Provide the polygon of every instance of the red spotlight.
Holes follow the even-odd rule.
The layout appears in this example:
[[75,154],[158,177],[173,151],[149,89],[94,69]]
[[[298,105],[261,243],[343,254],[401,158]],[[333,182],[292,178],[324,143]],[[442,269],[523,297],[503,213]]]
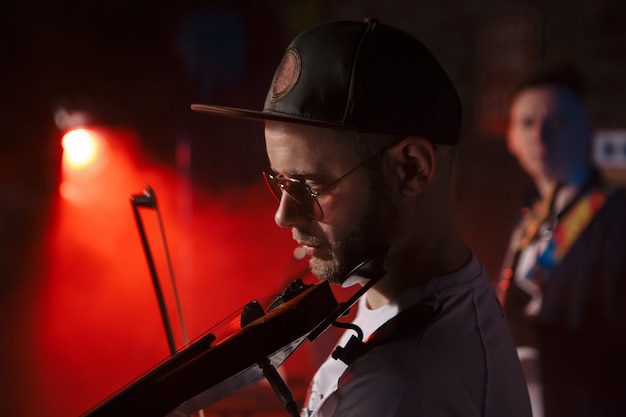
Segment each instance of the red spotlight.
[[70,130],[63,136],[61,142],[63,150],[62,163],[62,178],[59,188],[59,192],[65,199],[73,202],[86,201],[88,194],[95,199],[96,190],[102,188],[102,175],[107,168],[111,161],[110,134],[105,128],[83,127]]
[[63,157],[63,161],[69,168],[76,169],[82,169],[94,163],[97,158],[101,148],[99,139],[94,133],[86,129],[81,129],[70,130],[62,137]]

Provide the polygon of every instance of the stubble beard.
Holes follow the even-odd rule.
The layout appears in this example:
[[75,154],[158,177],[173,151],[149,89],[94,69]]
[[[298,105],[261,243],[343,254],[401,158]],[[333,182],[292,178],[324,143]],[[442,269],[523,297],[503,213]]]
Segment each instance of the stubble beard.
[[309,263],[312,272],[319,278],[335,284],[342,284],[348,277],[350,272],[361,263],[378,255],[380,250],[389,243],[391,237],[398,223],[398,208],[394,206],[386,188],[380,183],[380,179],[370,179],[372,185],[368,208],[363,218],[357,225],[351,234],[335,243],[330,245],[328,258],[324,259],[316,257],[311,258]]

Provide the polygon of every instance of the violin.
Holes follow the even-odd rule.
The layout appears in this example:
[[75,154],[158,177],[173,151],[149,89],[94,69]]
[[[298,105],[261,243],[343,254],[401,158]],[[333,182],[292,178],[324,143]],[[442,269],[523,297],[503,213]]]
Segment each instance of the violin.
[[240,330],[219,340],[215,332],[206,334],[150,371],[86,414],[86,417],[119,417],[143,415],[176,417],[190,415],[239,390],[265,377],[292,416],[298,416],[298,408],[288,388],[276,370],[291,354],[307,340],[313,341],[348,311],[353,304],[373,285],[386,274],[383,265],[385,250],[383,255],[364,261],[355,267],[346,277],[362,277],[366,282],[345,301],[340,302],[336,299],[328,282],[324,281],[314,284],[305,284],[299,279],[291,283],[288,287],[265,311],[258,301],[252,301],[243,308],[239,321]]

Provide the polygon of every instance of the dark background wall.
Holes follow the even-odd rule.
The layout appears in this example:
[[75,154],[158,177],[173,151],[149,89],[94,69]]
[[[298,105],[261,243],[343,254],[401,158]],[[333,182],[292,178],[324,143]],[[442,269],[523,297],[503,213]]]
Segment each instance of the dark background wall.
[[[45,270],[45,260],[32,258],[33,246],[44,234],[58,186],[60,157],[60,130],[53,119],[58,109],[88,111],[98,124],[131,128],[138,133],[140,151],[156,163],[176,169],[176,148],[182,143],[191,144],[191,179],[197,188],[219,196],[257,183],[266,162],[261,130],[258,125],[203,117],[189,112],[189,103],[200,102],[261,108],[274,68],[289,40],[300,30],[320,20],[340,18],[357,19],[372,16],[417,36],[436,54],[458,88],[465,109],[455,188],[457,217],[464,236],[495,277],[518,206],[530,183],[506,150],[502,134],[508,95],[517,77],[535,64],[549,62],[577,64],[588,78],[587,106],[598,129],[626,128],[626,3],[618,0],[579,1],[553,0],[540,1],[488,0],[392,1],[344,0],[198,1],[184,0],[160,6],[144,1],[111,1],[103,3],[63,2],[41,4],[9,1],[0,6],[0,284],[0,329],[3,339],[19,337],[26,320],[15,313],[17,305],[27,304],[39,285],[33,275],[33,263]],[[0,353],[19,375],[20,368],[14,364],[29,359],[19,345],[2,346]]]
[[[35,6],[5,1],[0,32],[2,60],[0,75],[3,101],[0,128],[2,211],[6,216],[19,215],[9,228],[35,228],[36,220],[27,216],[41,205],[38,200],[53,191],[54,175],[60,153],[53,113],[59,108],[90,110],[101,123],[133,127],[141,133],[143,149],[166,163],[174,163],[175,144],[185,137],[193,142],[194,177],[199,184],[212,188],[228,187],[255,180],[264,160],[262,142],[249,139],[259,134],[256,125],[201,120],[187,110],[190,102],[216,102],[230,105],[260,107],[275,64],[287,42],[300,29],[320,20],[334,18],[360,19],[371,15],[418,36],[438,57],[459,89],[465,109],[458,184],[459,203],[468,203],[479,213],[471,216],[478,229],[502,229],[482,219],[481,213],[492,212],[519,190],[521,178],[499,135],[485,134],[478,125],[486,61],[481,55],[485,43],[480,33],[491,18],[504,10],[529,7],[537,18],[532,29],[537,41],[532,47],[536,62],[564,62],[579,65],[588,78],[588,108],[598,128],[624,127],[626,72],[626,32],[620,20],[626,16],[626,6],[619,0],[604,0],[592,2],[556,0],[544,1],[445,0],[437,2],[276,0],[267,2],[205,2],[181,1],[160,8],[140,1],[88,5],[70,2]],[[6,232],[26,238],[29,233],[10,229]],[[511,53],[504,48],[493,52],[505,56]],[[469,239],[477,230],[468,226]],[[10,249],[19,252],[13,242]]]

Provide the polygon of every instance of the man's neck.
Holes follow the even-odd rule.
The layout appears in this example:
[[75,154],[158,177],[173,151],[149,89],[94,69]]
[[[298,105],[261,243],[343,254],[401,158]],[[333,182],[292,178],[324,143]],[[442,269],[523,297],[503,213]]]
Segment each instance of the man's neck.
[[593,170],[591,166],[587,166],[570,173],[566,178],[547,177],[543,176],[535,178],[534,182],[537,189],[542,197],[545,198],[553,194],[554,188],[558,185],[560,185],[561,189],[575,189],[577,190],[583,187],[589,180],[593,174]]
[[426,248],[405,249],[400,251],[390,253],[385,267],[389,273],[365,294],[368,306],[373,309],[379,308],[410,288],[426,285],[432,278],[448,274],[461,269],[471,258],[471,251],[459,235],[455,234],[453,238],[449,238],[439,244],[433,242]]

